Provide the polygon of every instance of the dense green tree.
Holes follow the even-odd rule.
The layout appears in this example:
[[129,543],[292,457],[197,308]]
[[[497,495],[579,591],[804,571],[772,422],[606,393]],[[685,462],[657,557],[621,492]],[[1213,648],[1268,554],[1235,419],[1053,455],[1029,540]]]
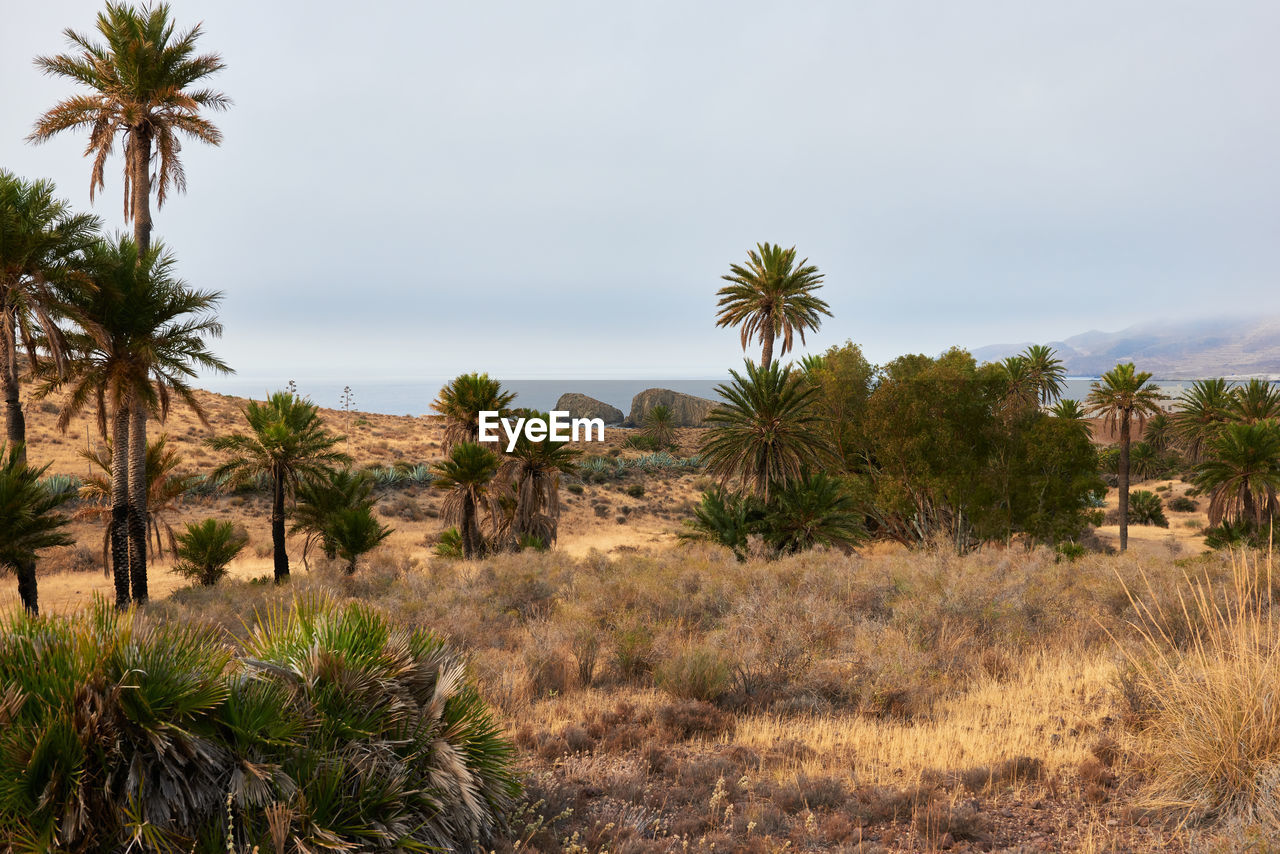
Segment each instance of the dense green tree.
[[863,475],[868,471],[870,448],[868,432],[868,404],[875,378],[876,370],[865,358],[860,348],[851,342],[832,347],[819,357],[804,364],[803,378],[818,389],[814,399],[814,407],[822,422],[822,427],[843,471],[847,473]]
[[294,493],[302,480],[322,478],[328,468],[351,464],[348,455],[335,449],[345,438],[329,433],[322,424],[316,405],[291,393],[282,391],[271,394],[266,402],[249,401],[242,411],[250,429],[248,434],[235,433],[206,439],[206,444],[213,450],[231,454],[231,458],[214,470],[213,478],[228,478],[233,482],[245,482],[263,474],[270,479],[272,492],[271,526],[273,545],[275,582],[282,583],[289,579],[289,565],[285,533],[285,503],[287,494]]
[[120,136],[124,158],[124,216],[133,225],[133,244],[140,259],[150,250],[152,223],[150,202],[153,191],[161,208],[170,190],[183,192],[188,184],[181,160],[182,136],[218,146],[223,138],[218,128],[200,114],[202,110],[224,110],[231,102],[224,94],[196,85],[225,66],[218,54],[195,54],[201,26],[177,33],[167,2],[138,7],[109,1],[104,12],[98,14],[97,27],[102,43],[68,28],[64,32],[72,52],[36,59],[36,65],[48,75],[65,78],[90,90],[59,102],[39,118],[28,141],[43,142],[66,130],[87,129],[90,137],[84,155],[94,155],[89,198],[104,185],[105,163]]
[[1106,486],[1098,475],[1097,453],[1087,434],[1071,421],[1039,414],[1026,425],[1018,443],[1020,449],[1009,500],[1012,509],[1010,531],[1024,532],[1029,543],[1057,544],[1077,539],[1087,527],[1091,501],[1105,494]]
[[440,389],[437,399],[432,403],[432,408],[445,419],[446,426],[442,448],[446,454],[459,442],[478,442],[479,424],[479,412],[484,411],[493,411],[505,414],[516,395],[503,389],[501,383],[485,374],[471,373],[458,376]]
[[491,484],[497,474],[500,463],[498,455],[477,443],[464,441],[454,445],[446,459],[433,464],[432,468],[436,476],[433,486],[448,492],[443,507],[446,518],[459,525],[464,557],[470,559],[483,554],[486,547],[479,528],[478,514],[481,507],[488,504],[492,516]]
[[1151,373],[1137,371],[1132,363],[1118,365],[1093,384],[1086,402],[1087,411],[1094,416],[1103,418],[1105,426],[1112,431],[1119,429],[1119,511],[1120,551],[1127,550],[1131,427],[1135,419],[1141,429],[1148,417],[1160,413],[1159,401],[1163,398],[1158,388],[1150,382]]
[[11,570],[17,575],[19,596],[25,608],[32,614],[38,613],[38,593],[35,569],[37,552],[48,547],[73,544],[74,540],[61,530],[68,520],[56,510],[71,498],[71,493],[50,491],[40,481],[48,466],[34,468],[28,465],[19,447],[0,445],[0,567]]
[[804,477],[807,473],[831,462],[834,456],[821,428],[821,416],[814,405],[818,389],[776,363],[758,367],[747,361],[744,375],[731,370],[732,382],[716,387],[724,402],[713,409],[706,418],[708,428],[700,449],[708,471],[723,484],[733,481],[767,501],[772,491]]
[[782,337],[781,354],[785,356],[792,348],[796,333],[803,344],[806,331],[817,331],[822,315],[831,316],[829,305],[814,294],[822,287],[822,274],[805,259],[797,262],[795,247],[784,249],[766,242],[749,251],[746,265],[734,264],[722,279],[730,283],[719,290],[717,327],[739,326],[743,350],[754,339],[762,345],[761,367],[767,369],[772,364],[774,340]]

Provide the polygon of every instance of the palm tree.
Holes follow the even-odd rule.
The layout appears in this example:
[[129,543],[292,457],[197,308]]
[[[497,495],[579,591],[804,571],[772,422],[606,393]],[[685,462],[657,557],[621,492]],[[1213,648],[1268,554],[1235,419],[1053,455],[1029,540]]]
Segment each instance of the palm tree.
[[36,553],[44,548],[71,544],[75,541],[59,529],[67,523],[66,518],[54,511],[71,497],[71,493],[48,490],[39,480],[49,466],[37,469],[29,466],[16,446],[0,447],[0,567],[10,568],[17,576],[19,596],[25,608],[32,614],[38,613],[38,597],[35,570]]
[[1007,414],[1034,409],[1038,399],[1039,392],[1032,374],[1028,360],[1024,355],[1009,356],[999,363],[1007,387],[1000,404],[1001,409]]
[[796,553],[821,545],[846,549],[865,537],[865,530],[855,502],[837,479],[829,477],[823,472],[818,472],[791,483],[777,492],[765,513],[760,526],[769,545],[780,553]]
[[1141,438],[1154,450],[1161,453],[1169,450],[1171,435],[1173,431],[1173,420],[1163,410],[1148,420]]
[[1087,417],[1083,408],[1077,400],[1068,398],[1059,400],[1049,408],[1049,413],[1054,417],[1067,421],[1084,423],[1087,427]]
[[[490,485],[498,471],[499,461],[497,454],[475,442],[462,441],[452,447],[449,457],[431,466],[436,475],[434,486],[449,492],[442,507],[448,521],[459,524],[464,558],[469,559],[483,553],[484,543],[479,531],[478,509],[490,499]],[[491,517],[494,510],[490,507]]]
[[328,533],[332,519],[343,509],[372,508],[373,481],[368,473],[342,468],[322,472],[320,477],[300,481],[296,489],[290,534],[305,534],[302,555],[303,567],[308,568],[308,551],[314,545],[319,543],[325,556],[331,559],[338,553]]
[[182,136],[219,146],[222,136],[218,128],[200,114],[201,110],[224,110],[232,103],[222,92],[192,86],[225,67],[218,54],[194,54],[201,26],[176,34],[167,2],[138,9],[122,3],[107,2],[106,10],[97,16],[97,30],[106,43],[95,43],[90,37],[69,29],[64,32],[73,52],[35,59],[36,65],[48,75],[67,78],[91,90],[63,100],[41,116],[28,140],[39,144],[65,130],[84,128],[90,133],[85,155],[94,155],[89,198],[104,185],[104,165],[118,135],[123,138],[124,170],[124,216],[133,224],[134,243],[139,259],[150,249],[153,160],[155,165],[157,207],[162,207],[171,188],[183,193],[187,182],[180,156]]
[[198,523],[188,523],[185,532],[177,537],[176,551],[179,561],[172,570],[204,586],[213,586],[226,574],[228,565],[238,556],[248,541],[248,536],[229,522],[210,518]]
[[251,432],[247,434],[236,433],[206,439],[206,445],[214,450],[232,454],[232,458],[215,469],[212,478],[229,478],[232,483],[242,483],[264,475],[270,479],[272,491],[271,526],[274,556],[274,577],[277,584],[288,581],[289,565],[285,534],[285,500],[287,494],[295,492],[303,478],[319,479],[332,467],[351,464],[349,455],[334,449],[345,437],[333,435],[323,428],[316,405],[291,393],[282,391],[271,394],[265,403],[250,400],[242,410]]
[[83,268],[94,288],[73,293],[70,305],[81,319],[81,329],[67,333],[67,347],[71,356],[66,377],[49,376],[36,393],[44,395],[63,385],[68,389],[57,423],[64,432],[72,419],[90,403],[96,403],[100,432],[107,435],[107,412],[112,413],[112,560],[118,605],[123,608],[131,598],[143,602],[147,597],[147,418],[155,413],[163,422],[176,396],[207,425],[205,412],[189,382],[202,370],[229,374],[230,368],[207,348],[205,338],[221,336],[221,326],[213,312],[222,296],[216,292],[191,290],[174,273],[176,260],[159,242],[139,258],[132,240],[122,236],[113,242],[98,240],[86,249]]
[[1233,389],[1232,399],[1229,409],[1230,418],[1241,423],[1256,423],[1267,420],[1274,420],[1280,417],[1280,392],[1272,382],[1255,378]]
[[1210,494],[1208,513],[1210,526],[1216,526],[1229,516],[1256,529],[1267,519],[1275,516],[1277,509],[1276,493],[1280,486],[1280,428],[1273,422],[1232,423],[1225,426],[1209,443],[1206,459],[1197,466],[1193,481],[1197,488]]
[[23,348],[34,371],[40,367],[39,339],[60,371],[64,366],[64,337],[57,320],[66,310],[63,288],[72,283],[76,257],[94,237],[100,221],[94,216],[73,213],[66,201],[55,199],[52,181],[26,181],[0,168],[0,324],[0,377],[6,408],[8,445],[25,454],[25,420],[21,405],[19,381],[19,346]]
[[828,304],[814,294],[822,285],[823,276],[806,258],[797,264],[795,248],[786,249],[765,242],[749,252],[747,265],[731,264],[730,273],[720,278],[731,283],[719,290],[717,327],[740,326],[743,350],[753,338],[762,344],[761,367],[768,368],[772,361],[774,339],[781,336],[783,340],[781,355],[792,350],[794,336],[797,332],[803,344],[806,331],[816,331],[821,324],[820,315],[832,316]]
[[1108,430],[1120,429],[1119,491],[1119,515],[1120,551],[1126,550],[1128,536],[1129,464],[1131,421],[1136,419],[1141,430],[1148,416],[1160,413],[1159,401],[1163,398],[1158,388],[1150,383],[1151,373],[1137,372],[1132,362],[1118,365],[1102,377],[1100,382],[1093,383],[1086,402],[1087,411],[1090,415],[1103,418]]
[[1182,393],[1177,402],[1178,406],[1171,419],[1174,435],[1192,463],[1201,461],[1206,444],[1216,435],[1221,426],[1229,420],[1234,398],[1230,385],[1222,378],[1195,381],[1190,389]]
[[377,521],[370,507],[353,507],[340,510],[331,518],[326,533],[338,556],[347,561],[346,574],[351,575],[355,573],[359,557],[374,549],[393,533],[393,529],[382,525]]
[[455,444],[466,441],[477,442],[479,433],[479,411],[493,411],[504,413],[516,397],[515,393],[504,391],[500,382],[482,373],[471,373],[459,376],[441,388],[438,397],[432,404],[432,408],[446,419],[446,428],[443,443],[443,451],[447,454]]
[[[176,510],[181,498],[195,486],[199,479],[196,475],[179,473],[178,469],[182,462],[177,450],[167,446],[167,436],[163,434],[148,444],[146,453],[147,515],[145,520],[154,544],[156,555],[164,556],[166,542],[171,555],[177,553],[177,541],[170,517]],[[86,478],[80,490],[80,497],[93,503],[78,512],[79,516],[104,521],[103,560],[107,565],[109,545],[113,531],[112,504],[113,445],[108,441],[102,450],[81,450],[80,455],[99,471]]]
[[664,448],[674,444],[675,429],[674,424],[674,415],[669,406],[660,404],[653,407],[645,413],[643,420],[644,424],[644,434],[658,448]]
[[687,530],[679,532],[677,536],[680,541],[694,542],[699,541],[712,542],[729,548],[739,561],[745,561],[748,555],[749,537],[755,532],[764,513],[763,506],[753,497],[725,491],[720,485],[703,492],[700,504],[694,509],[692,518],[684,521]]
[[[566,442],[553,441],[549,436],[540,441],[531,441],[521,432],[511,453],[506,456],[499,468],[497,479],[509,486],[515,499],[510,531],[518,543],[524,537],[537,537],[546,545],[554,544],[558,535],[560,474],[573,473],[575,466],[574,461],[582,452],[572,448]],[[546,419],[546,414],[533,412],[529,416]]]
[[822,418],[813,405],[818,388],[793,376],[789,367],[783,368],[776,363],[758,367],[747,361],[745,377],[732,370],[733,383],[716,387],[725,402],[711,411],[706,420],[711,427],[702,443],[701,452],[709,473],[724,483],[735,480],[767,501],[772,490],[804,477],[809,471],[833,460],[833,454],[822,433]]
[[1025,361],[1028,378],[1038,397],[1040,404],[1047,406],[1058,400],[1065,389],[1065,381],[1066,371],[1062,361],[1056,358],[1056,351],[1046,345],[1031,345],[1020,355]]

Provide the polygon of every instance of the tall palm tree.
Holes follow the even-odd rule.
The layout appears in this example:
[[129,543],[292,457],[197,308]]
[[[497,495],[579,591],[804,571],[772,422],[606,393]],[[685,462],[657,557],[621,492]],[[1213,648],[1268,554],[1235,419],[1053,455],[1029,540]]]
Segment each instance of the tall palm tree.
[[1273,421],[1250,423],[1231,423],[1224,426],[1208,443],[1205,459],[1195,468],[1193,482],[1197,488],[1210,494],[1208,513],[1210,525],[1218,525],[1228,516],[1255,529],[1267,519],[1275,516],[1277,509],[1276,493],[1280,486],[1280,428]]
[[1223,424],[1229,420],[1234,398],[1230,384],[1223,377],[1196,381],[1177,399],[1177,407],[1171,419],[1173,434],[1192,462],[1200,462],[1207,444],[1217,433]]
[[1052,416],[1066,421],[1075,422],[1088,426],[1087,417],[1083,408],[1077,400],[1068,398],[1059,400],[1049,408],[1049,412]]
[[745,377],[732,370],[733,382],[716,387],[725,402],[712,410],[706,419],[710,427],[702,443],[701,452],[709,472],[723,483],[735,480],[767,501],[772,490],[797,480],[833,460],[833,453],[822,432],[822,419],[814,404],[818,389],[775,363],[759,368],[747,360]]
[[1107,428],[1112,431],[1118,426],[1120,433],[1119,490],[1119,517],[1120,551],[1127,550],[1129,490],[1129,459],[1131,439],[1131,422],[1136,419],[1141,430],[1147,418],[1160,412],[1159,401],[1163,399],[1158,387],[1150,383],[1151,373],[1137,372],[1132,362],[1118,365],[1093,384],[1086,400],[1086,412],[1095,417],[1102,417]]
[[347,562],[345,573],[352,576],[356,571],[359,558],[379,545],[394,532],[390,527],[384,526],[374,517],[371,507],[343,508],[332,517],[328,526],[327,535],[332,543],[337,555]]
[[[564,442],[553,441],[549,436],[540,441],[531,441],[521,432],[512,451],[501,463],[497,477],[503,484],[509,485],[515,500],[511,522],[511,532],[518,542],[521,537],[536,536],[549,546],[557,540],[560,511],[559,487],[561,474],[573,473],[575,466],[574,460],[582,454]],[[529,416],[546,419],[546,414],[533,412]]]
[[350,456],[334,448],[346,438],[329,433],[322,425],[316,405],[291,393],[282,391],[271,394],[266,402],[249,401],[242,410],[251,432],[247,434],[236,433],[207,439],[205,444],[214,450],[231,454],[232,458],[215,469],[212,475],[215,479],[228,478],[234,483],[242,483],[264,474],[270,479],[272,491],[271,525],[274,557],[274,577],[277,584],[287,581],[289,576],[289,561],[286,549],[285,522],[285,495],[295,492],[302,478],[324,478],[327,469],[350,464]]
[[41,339],[59,371],[64,367],[64,336],[57,319],[66,311],[64,288],[75,283],[73,275],[76,258],[96,234],[100,221],[94,216],[73,213],[66,201],[55,199],[52,181],[26,181],[0,168],[0,324],[0,381],[6,406],[7,437],[9,445],[25,455],[25,418],[21,407],[19,377],[19,347],[23,348],[34,371],[40,367],[40,349],[35,342]]
[[[184,495],[194,487],[199,479],[196,475],[179,472],[182,460],[176,449],[168,447],[166,434],[148,443],[146,454],[147,503],[145,520],[154,543],[154,553],[163,557],[166,544],[171,555],[177,552],[177,540],[171,519]],[[113,447],[109,440],[101,450],[82,449],[79,454],[98,470],[86,478],[80,490],[80,497],[92,503],[79,511],[78,516],[104,521],[103,554],[104,566],[108,565],[108,550],[114,526],[111,515]]]
[[84,253],[84,270],[94,287],[73,293],[71,303],[83,327],[67,334],[67,348],[72,355],[66,377],[49,376],[37,391],[41,396],[62,385],[68,389],[57,423],[64,432],[72,419],[92,402],[96,404],[100,432],[107,435],[107,414],[112,412],[112,560],[118,606],[124,607],[131,598],[143,602],[147,597],[147,419],[151,413],[164,420],[176,396],[207,424],[206,414],[189,382],[202,370],[226,373],[231,369],[208,349],[204,340],[222,334],[214,311],[222,296],[217,292],[191,290],[175,274],[176,259],[158,242],[139,258],[132,239],[121,237],[114,241],[99,240],[89,246]]
[[1032,373],[1028,359],[1022,355],[1006,357],[999,364],[1007,388],[1000,402],[1001,409],[1007,413],[1020,412],[1035,408],[1040,394]]
[[1225,426],[1209,443],[1206,459],[1197,466],[1193,481],[1198,488],[1211,494],[1208,512],[1210,525],[1218,525],[1228,515],[1255,528],[1277,513],[1276,493],[1280,488],[1280,428],[1273,422],[1265,421],[1252,423],[1232,423]]
[[1169,449],[1171,437],[1173,430],[1173,421],[1165,412],[1161,411],[1149,419],[1146,423],[1142,438],[1153,450],[1163,453]]
[[0,567],[9,568],[17,575],[19,595],[25,608],[33,614],[38,612],[38,597],[35,563],[36,554],[39,550],[53,546],[73,544],[74,540],[59,529],[67,523],[66,518],[54,511],[71,497],[70,493],[56,493],[45,488],[40,479],[48,467],[32,468],[23,460],[19,447],[0,447]]
[[675,429],[674,414],[669,406],[660,404],[653,407],[645,413],[643,420],[644,424],[644,434],[659,448],[664,448],[673,444],[675,436]]
[[719,290],[717,327],[740,326],[743,350],[753,338],[762,344],[761,368],[771,365],[775,338],[782,337],[782,356],[792,349],[794,336],[797,332],[803,344],[806,331],[815,331],[820,327],[820,315],[832,316],[828,304],[813,293],[822,288],[823,275],[805,259],[797,263],[795,247],[784,249],[766,242],[749,251],[747,265],[731,264],[730,273],[720,277],[730,283]]
[[134,243],[139,259],[150,249],[153,160],[157,206],[162,207],[171,188],[182,193],[187,185],[181,158],[181,137],[193,138],[215,146],[221,144],[222,132],[201,114],[201,110],[223,111],[232,103],[223,93],[194,86],[225,66],[218,54],[195,54],[196,43],[201,34],[201,25],[176,33],[167,2],[136,8],[124,3],[107,2],[106,10],[97,16],[97,29],[105,44],[68,28],[64,33],[72,52],[34,60],[47,75],[66,78],[90,90],[63,100],[39,117],[28,141],[41,143],[65,130],[85,128],[90,132],[85,156],[94,155],[89,198],[104,185],[104,165],[119,135],[124,143],[124,217],[133,224]]
[[[443,507],[446,518],[460,527],[464,559],[470,559],[483,553],[484,542],[479,529],[478,516],[479,508],[490,500],[490,486],[500,466],[497,454],[475,442],[463,441],[453,446],[448,457],[432,466],[436,476],[433,483],[436,488],[448,491]],[[490,505],[490,515],[494,512]]]
[[446,454],[458,443],[466,441],[478,442],[479,411],[493,411],[504,413],[516,397],[515,393],[503,390],[501,382],[482,373],[469,373],[457,377],[441,388],[437,398],[432,404],[432,408],[446,419],[446,428],[442,447]]
[[1233,389],[1232,399],[1229,409],[1230,419],[1243,423],[1256,423],[1267,420],[1274,420],[1280,417],[1280,390],[1270,381],[1255,378]]
[[1029,378],[1041,405],[1048,406],[1058,400],[1065,389],[1066,370],[1062,361],[1056,357],[1056,351],[1046,345],[1029,345],[1021,355],[1025,361]]

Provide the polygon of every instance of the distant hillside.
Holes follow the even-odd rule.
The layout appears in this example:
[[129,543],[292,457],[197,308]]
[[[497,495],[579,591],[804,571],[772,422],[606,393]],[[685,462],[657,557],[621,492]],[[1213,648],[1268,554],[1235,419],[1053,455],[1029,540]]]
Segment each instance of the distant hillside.
[[[1066,365],[1069,374],[1080,376],[1097,376],[1122,362],[1134,362],[1138,369],[1151,372],[1157,379],[1188,379],[1212,376],[1259,376],[1280,379],[1280,317],[1273,316],[1264,318],[1199,320],[1181,323],[1141,324],[1113,333],[1090,331],[1060,341],[1050,342]],[[1024,343],[984,346],[971,351],[978,361],[994,361],[1017,353],[1028,345]]]

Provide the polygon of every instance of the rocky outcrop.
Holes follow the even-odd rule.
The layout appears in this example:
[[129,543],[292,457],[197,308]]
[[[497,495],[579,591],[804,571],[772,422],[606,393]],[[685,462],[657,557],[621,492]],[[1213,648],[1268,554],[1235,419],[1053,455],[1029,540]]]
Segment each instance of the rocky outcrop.
[[579,393],[567,393],[560,396],[554,408],[558,411],[568,411],[571,418],[601,418],[606,425],[622,424],[625,414],[619,409],[601,401]]
[[643,420],[646,413],[655,406],[664,405],[671,409],[675,426],[684,427],[703,426],[706,416],[717,404],[713,401],[667,389],[653,388],[641,392],[632,399],[631,410],[625,424],[632,427],[643,426]]

